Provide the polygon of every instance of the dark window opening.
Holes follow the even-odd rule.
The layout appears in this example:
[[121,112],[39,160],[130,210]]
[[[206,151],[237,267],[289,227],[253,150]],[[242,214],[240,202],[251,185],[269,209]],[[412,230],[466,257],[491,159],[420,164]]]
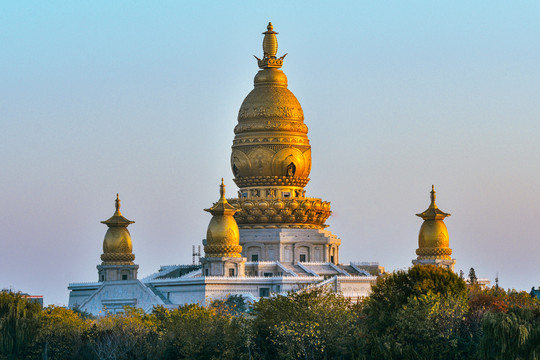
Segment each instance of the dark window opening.
[[300,262],[306,262],[306,256],[305,254],[301,254],[300,257]]
[[267,277],[272,277],[273,275],[273,273],[266,272],[262,274],[264,275],[262,276]]
[[330,258],[331,263],[334,263],[334,257],[333,254]]
[[124,274],[122,276],[122,280],[127,280],[128,279],[128,275]]
[[235,274],[235,269],[229,269],[229,276],[234,276]]
[[251,261],[254,262],[258,262],[259,260],[258,254],[253,254],[251,257]]
[[209,274],[209,269],[205,269],[205,276],[208,276]]
[[270,295],[270,289],[268,288],[260,288],[259,291],[259,297],[269,297]]
[[105,278],[104,275],[101,275],[101,281],[103,282]]
[[290,198],[290,192],[282,192],[283,199],[284,198]]

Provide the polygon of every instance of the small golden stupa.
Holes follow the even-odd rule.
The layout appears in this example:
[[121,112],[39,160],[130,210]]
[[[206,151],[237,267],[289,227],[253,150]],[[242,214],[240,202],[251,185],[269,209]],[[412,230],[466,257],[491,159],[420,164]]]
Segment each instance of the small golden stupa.
[[127,228],[131,224],[135,222],[127,219],[120,213],[120,201],[118,193],[114,204],[116,209],[113,216],[106,220],[101,222],[109,227],[105,235],[103,243],[103,254],[101,255],[102,265],[133,265],[133,261],[136,257],[132,252],[132,243],[131,236]]
[[235,216],[240,229],[281,228],[306,229],[321,229],[326,227],[325,222],[330,215],[330,203],[317,198],[306,198],[304,188],[308,184],[311,167],[311,148],[307,134],[308,129],[304,122],[304,113],[298,100],[289,89],[286,75],[280,70],[285,56],[277,57],[278,44],[276,34],[270,22],[263,38],[263,59],[256,58],[260,69],[254,79],[254,89],[247,95],[240,108],[232,147],[231,164],[235,182],[240,189],[238,199],[230,199],[231,204],[241,210]]
[[205,257],[233,257],[240,258],[241,254],[242,248],[239,244],[239,229],[233,215],[240,211],[228,203],[225,197],[225,186],[222,177],[220,188],[220,199],[210,208],[205,210],[213,215],[208,227],[207,232],[206,242],[204,246]]
[[417,259],[413,260],[413,264],[433,264],[453,269],[456,260],[451,259],[452,250],[449,246],[449,237],[447,228],[443,220],[447,217],[451,215],[440,210],[435,203],[436,193],[432,184],[432,190],[430,194],[431,202],[427,210],[421,213],[416,215],[422,218],[424,221],[420,229],[418,240],[419,247],[416,251]]

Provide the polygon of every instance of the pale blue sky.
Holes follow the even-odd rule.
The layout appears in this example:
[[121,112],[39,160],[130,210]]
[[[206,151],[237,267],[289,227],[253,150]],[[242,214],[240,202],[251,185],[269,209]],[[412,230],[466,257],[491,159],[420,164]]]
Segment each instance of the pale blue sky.
[[137,222],[130,226],[140,278],[166,264],[191,263],[191,245],[200,244],[211,216],[201,210],[217,200],[219,179],[224,176],[230,196],[236,193],[229,164],[230,150],[238,110],[258,69],[252,55],[261,56],[262,33],[270,20],[278,32],[279,54],[288,53],[283,69],[289,78],[289,86],[303,106],[313,153],[313,168],[306,194],[332,201],[331,231],[342,239],[341,261],[378,261],[389,270],[408,267],[415,255],[421,219],[413,216],[428,207],[431,183],[437,187],[439,208],[453,215],[446,220],[458,270],[474,266],[479,276],[493,279],[498,271],[501,286],[527,290],[540,284],[538,267],[540,202],[540,41],[540,3],[533,1],[406,1],[290,2],[135,1],[39,2],[4,1],[0,5],[0,250],[0,286],[46,296],[45,303],[67,304],[69,282],[95,281],[106,226],[98,223],[113,214],[115,192],[120,192],[125,217]]

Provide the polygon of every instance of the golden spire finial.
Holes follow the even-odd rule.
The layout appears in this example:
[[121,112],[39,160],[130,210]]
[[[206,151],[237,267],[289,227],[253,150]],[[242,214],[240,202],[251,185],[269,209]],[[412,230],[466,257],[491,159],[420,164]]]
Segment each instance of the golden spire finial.
[[123,216],[120,210],[120,204],[121,202],[119,198],[119,194],[117,192],[115,202],[115,211],[112,217],[111,217],[107,220],[100,222],[110,226],[108,227],[115,226],[119,226],[126,227],[130,224],[134,223],[134,222],[127,219]]
[[263,59],[260,59],[255,56],[258,61],[258,64],[261,69],[268,68],[280,68],[283,64],[283,60],[286,54],[279,58],[276,58],[277,51],[278,47],[278,42],[276,36],[277,32],[273,31],[273,26],[271,22],[269,22],[267,27],[267,31],[263,32],[264,36],[263,43]]
[[224,200],[225,198],[225,187],[223,178],[221,178],[220,191],[220,200]]
[[267,27],[267,31],[263,32],[264,36],[263,43],[263,51],[264,57],[268,58],[275,57],[277,53],[278,45],[276,34],[278,34],[277,32],[273,31],[273,26],[271,22],[270,21]]
[[229,204],[225,197],[225,187],[224,182],[222,177],[220,187],[220,198],[212,207],[208,209],[203,209],[215,215],[217,214],[221,215],[225,214],[226,215],[232,215],[241,210],[237,210],[233,205]]
[[434,185],[432,185],[432,189],[430,193],[430,198],[431,202],[427,210],[426,210],[422,213],[416,215],[423,218],[425,220],[434,219],[441,220],[448,216],[450,216],[451,215],[442,211],[441,211],[435,203],[436,195],[436,193],[434,189]]
[[116,196],[117,194],[115,202],[115,208],[117,213],[120,214],[120,202],[119,195],[117,192]]

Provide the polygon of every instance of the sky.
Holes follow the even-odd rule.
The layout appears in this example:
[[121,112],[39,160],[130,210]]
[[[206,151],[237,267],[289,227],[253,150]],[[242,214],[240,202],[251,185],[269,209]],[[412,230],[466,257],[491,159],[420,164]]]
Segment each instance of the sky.
[[540,235],[535,227],[540,225],[540,41],[540,3],[533,1],[274,1],[270,2],[224,1],[1,1],[0,11],[0,287],[42,295],[46,304],[67,305],[69,282],[95,282],[106,226],[99,223],[113,215],[116,192],[120,194],[123,215],[136,222],[129,226],[140,279],[158,270],[161,265],[192,263],[192,245],[200,245],[211,216],[203,211],[219,198],[219,182],[223,176],[230,197],[237,193],[230,167],[230,153],[239,107],[253,86],[253,78],[258,70],[254,56],[262,57],[262,34],[270,20],[279,34],[278,56],[288,52],[283,68],[291,89],[302,105],[312,147],[312,169],[306,195],[331,202],[333,214],[326,224],[341,239],[340,262],[377,261],[389,271],[408,268],[415,256],[422,220],[414,215],[428,208],[431,185],[435,185],[439,208],[453,215],[446,220],[457,271],[475,268],[477,276],[494,280],[498,274],[500,286],[528,291],[539,284]]

